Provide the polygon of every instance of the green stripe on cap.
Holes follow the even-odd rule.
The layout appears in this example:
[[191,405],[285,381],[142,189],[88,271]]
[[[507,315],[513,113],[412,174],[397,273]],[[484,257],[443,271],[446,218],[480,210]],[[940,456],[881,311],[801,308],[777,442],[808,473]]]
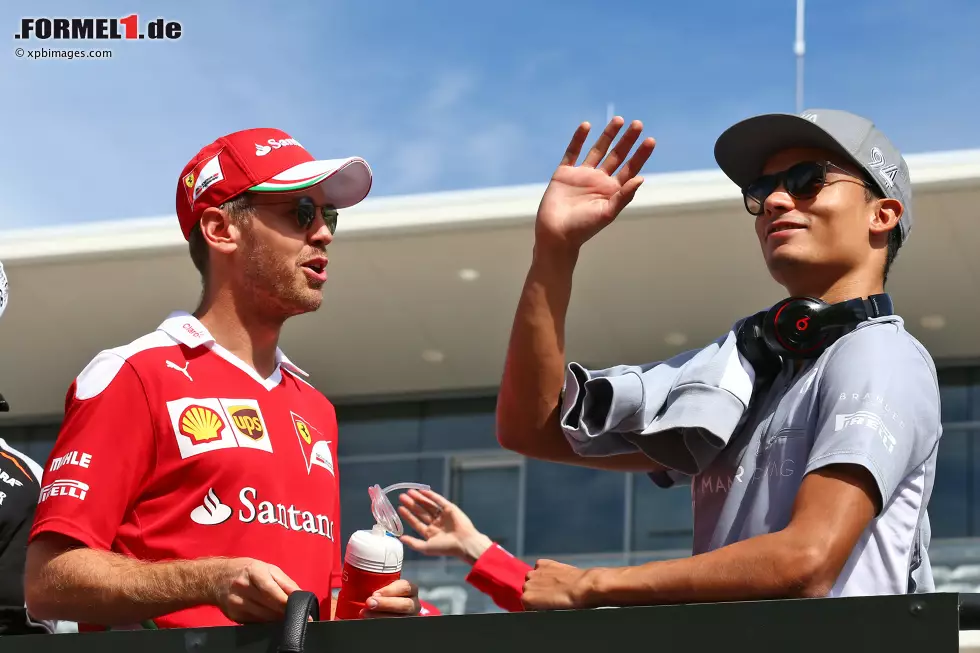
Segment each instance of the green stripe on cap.
[[328,172],[317,176],[308,181],[296,183],[278,183],[271,180],[257,185],[249,189],[249,191],[256,192],[281,192],[308,188],[319,183],[329,176],[332,172]]

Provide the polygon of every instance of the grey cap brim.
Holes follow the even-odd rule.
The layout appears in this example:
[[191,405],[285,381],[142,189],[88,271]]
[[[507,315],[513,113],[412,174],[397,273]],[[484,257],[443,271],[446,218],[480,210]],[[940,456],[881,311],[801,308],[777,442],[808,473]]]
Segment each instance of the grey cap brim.
[[802,117],[791,114],[765,114],[744,120],[727,129],[716,141],[714,152],[716,161],[722,171],[742,190],[759,177],[768,159],[780,151],[790,148],[819,148],[837,153],[860,167],[860,163],[833,137],[819,126]]

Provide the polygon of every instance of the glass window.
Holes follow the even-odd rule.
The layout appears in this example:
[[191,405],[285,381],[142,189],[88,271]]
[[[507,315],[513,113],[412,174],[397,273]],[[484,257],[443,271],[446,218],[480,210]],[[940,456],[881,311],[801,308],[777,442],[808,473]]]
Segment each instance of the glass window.
[[[980,430],[970,430],[969,435],[970,467],[968,475],[972,486],[969,495],[970,514],[969,512],[970,521],[969,536],[974,537],[980,536],[980,476],[977,472],[980,468]],[[943,438],[940,442],[940,451],[941,453],[947,433],[944,433]],[[930,517],[935,508],[934,503],[930,500]]]
[[938,370],[938,377],[940,385],[942,423],[974,420],[973,414],[978,414],[971,410],[971,395],[974,394],[971,383],[973,375],[971,368],[951,368]]
[[484,533],[492,540],[512,553],[518,554],[518,520],[520,461],[503,461],[476,457],[455,460],[453,466],[453,481],[451,498],[467,515],[478,529]]
[[691,552],[693,540],[693,515],[690,485],[684,485],[666,489],[656,486],[646,474],[634,474],[632,481],[633,487],[631,551],[684,550]]
[[424,406],[424,416],[422,422],[422,449],[429,451],[449,451],[471,449],[482,449],[499,450],[495,432],[495,420],[496,400],[495,396],[475,399],[447,400],[426,402]]
[[416,402],[391,404],[337,406],[339,434],[339,456],[402,453],[412,453],[419,450],[421,404]]
[[42,467],[46,467],[46,462],[53,448],[60,429],[60,423],[37,426],[31,429],[31,440],[25,453],[29,456]]
[[40,467],[45,468],[47,463],[48,458],[54,446],[54,441],[45,439],[46,440],[31,440],[26,450],[20,450],[37,463]]
[[525,552],[536,555],[551,555],[623,551],[625,486],[624,474],[538,461],[528,460],[526,473]]
[[[345,549],[347,541],[353,532],[360,529],[370,529],[374,523],[372,515],[368,488],[376,483],[383,488],[391,484],[408,481],[426,483],[440,493],[446,493],[443,487],[445,472],[445,459],[432,459],[381,462],[346,463],[342,459],[339,464],[341,492],[341,518],[342,548]],[[405,547],[405,559],[412,559],[424,557]],[[388,496],[393,506],[397,507],[400,503],[398,499],[399,492],[392,492]],[[412,533],[411,529],[406,526],[406,532]]]
[[29,440],[29,427],[19,426],[4,426],[0,428],[0,438],[4,439],[9,446],[21,452],[26,453],[27,444]]
[[970,527],[971,481],[973,477],[972,432],[964,430],[952,430],[947,427],[941,439],[938,452],[935,482],[928,510],[933,537],[940,538],[965,537],[973,534]]

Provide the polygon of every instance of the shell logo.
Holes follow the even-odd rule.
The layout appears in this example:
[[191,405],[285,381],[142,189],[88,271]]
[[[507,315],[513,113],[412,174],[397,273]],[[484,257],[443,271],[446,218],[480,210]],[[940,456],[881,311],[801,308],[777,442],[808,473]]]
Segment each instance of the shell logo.
[[214,410],[200,405],[191,405],[184,410],[179,419],[179,428],[181,433],[190,438],[196,443],[207,442],[219,438],[221,432],[225,427],[224,421]]

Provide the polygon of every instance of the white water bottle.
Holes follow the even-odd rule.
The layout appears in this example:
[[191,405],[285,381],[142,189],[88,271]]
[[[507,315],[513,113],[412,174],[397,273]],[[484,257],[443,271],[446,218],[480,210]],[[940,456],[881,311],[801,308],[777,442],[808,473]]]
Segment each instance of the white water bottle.
[[365,609],[367,599],[375,592],[400,578],[403,560],[403,546],[398,537],[404,533],[401,521],[387,497],[387,493],[394,490],[413,488],[428,491],[429,486],[415,483],[400,483],[382,489],[377,484],[369,488],[373,515],[376,522],[370,530],[358,530],[351,535],[346,548],[342,575],[342,585],[337,601],[336,618],[344,620],[360,618],[361,611]]

